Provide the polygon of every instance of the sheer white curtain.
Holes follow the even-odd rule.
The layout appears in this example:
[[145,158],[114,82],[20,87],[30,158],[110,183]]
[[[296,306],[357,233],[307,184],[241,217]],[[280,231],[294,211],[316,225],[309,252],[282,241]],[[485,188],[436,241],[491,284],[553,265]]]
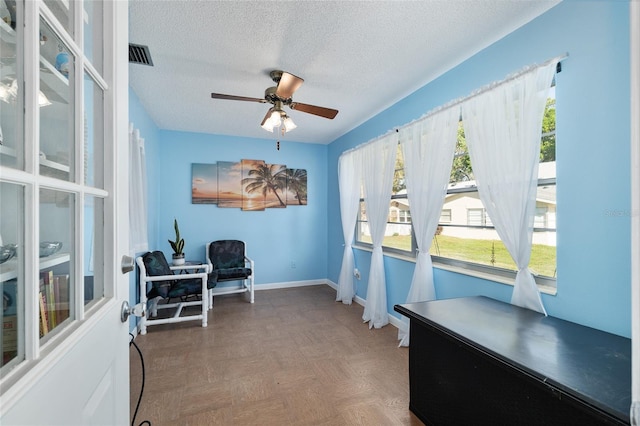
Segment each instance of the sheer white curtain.
[[[434,113],[399,130],[400,144],[403,151],[405,177],[412,222],[418,250],[413,278],[406,302],[411,303],[436,299],[433,277],[433,269],[429,248],[438,224],[450,174],[457,137],[457,132],[460,113],[460,106],[455,106]],[[409,319],[402,317],[405,328],[399,328],[398,337],[401,346],[409,346]]]
[[355,267],[352,243],[360,203],[361,173],[362,163],[360,150],[353,150],[342,154],[339,159],[338,170],[340,201],[340,208],[344,242],[344,251],[342,265],[339,277],[336,301],[342,301],[342,303],[350,305],[355,294],[354,287],[354,277],[353,272]]
[[462,119],[471,160],[480,198],[500,237],[518,267],[511,303],[546,314],[535,280],[528,267],[530,259],[535,208],[542,121],[546,100],[558,60],[553,60],[542,66],[536,67],[503,82],[462,103]]
[[389,323],[387,308],[386,286],[382,246],[389,210],[398,140],[397,132],[392,133],[366,145],[361,149],[363,166],[363,179],[366,213],[372,240],[373,247],[366,300],[363,316],[364,322],[369,322],[369,327],[381,328]]
[[132,123],[129,127],[130,171],[130,190],[129,201],[130,223],[130,251],[134,257],[136,253],[148,251],[147,210],[147,186],[144,145],[144,139],[140,138],[139,130],[134,128]]

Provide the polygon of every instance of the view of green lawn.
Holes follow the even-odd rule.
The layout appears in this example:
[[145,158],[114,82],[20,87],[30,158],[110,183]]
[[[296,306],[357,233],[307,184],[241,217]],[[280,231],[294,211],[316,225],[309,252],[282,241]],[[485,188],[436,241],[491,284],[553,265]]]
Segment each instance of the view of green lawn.
[[[430,251],[432,255],[445,257],[453,259],[514,270],[516,266],[503,243],[498,240],[488,240],[466,239],[439,235],[432,240]],[[556,271],[556,246],[533,244],[529,268],[536,274],[549,277],[555,277]],[[394,235],[385,237],[382,245],[408,251],[411,251],[411,236]],[[365,242],[365,235],[360,238]],[[366,242],[371,242],[368,236]]]

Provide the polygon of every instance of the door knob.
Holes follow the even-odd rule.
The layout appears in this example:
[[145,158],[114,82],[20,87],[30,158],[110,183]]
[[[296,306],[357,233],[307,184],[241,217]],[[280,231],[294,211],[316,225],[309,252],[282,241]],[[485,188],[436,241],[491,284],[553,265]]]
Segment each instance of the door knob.
[[129,315],[133,315],[137,317],[141,317],[146,316],[146,308],[145,310],[146,305],[141,303],[137,304],[130,308],[129,302],[125,300],[122,304],[121,311],[121,322],[127,322]]
[[134,260],[132,257],[125,255],[122,256],[121,265],[121,270],[123,274],[125,274],[134,270]]

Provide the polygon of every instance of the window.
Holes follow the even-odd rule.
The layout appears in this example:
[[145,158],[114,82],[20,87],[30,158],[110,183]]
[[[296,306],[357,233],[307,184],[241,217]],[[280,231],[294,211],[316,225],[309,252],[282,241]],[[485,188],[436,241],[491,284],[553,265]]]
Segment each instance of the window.
[[411,221],[411,219],[410,210],[406,209],[404,210],[400,210],[399,213],[399,221],[403,223],[410,223]]
[[485,226],[490,225],[490,220],[486,211],[486,209],[482,208],[471,208],[467,210],[467,225],[472,226]]
[[[481,201],[475,184],[472,166],[467,148],[462,120],[458,130],[458,139],[450,176],[450,183],[430,251],[434,261],[506,276],[514,276],[516,267],[495,229]],[[539,172],[532,252],[530,266],[539,284],[555,287],[556,265],[556,191],[555,152],[556,136],[555,85],[555,81],[549,93],[543,119]],[[401,149],[398,147],[392,197],[390,202],[388,220],[383,247],[385,252],[414,256],[416,246],[411,225],[411,219],[404,178],[404,162]],[[356,243],[370,246],[371,242],[363,199],[361,199],[361,208],[356,230]]]
[[450,223],[451,221],[452,213],[451,209],[443,209],[440,216],[439,223]]
[[538,207],[537,205],[536,210],[534,222],[534,227],[537,228],[546,228],[547,226],[548,221],[547,216],[549,207]]
[[[387,225],[383,242],[383,248],[385,252],[392,252],[412,256],[415,251],[416,246],[413,236],[413,230],[411,224],[411,217],[409,204],[404,177],[404,163],[402,151],[398,144],[396,159],[396,163],[393,184],[392,195],[389,206]],[[367,219],[364,198],[360,201],[361,206],[356,228],[356,242],[370,247],[372,242]]]

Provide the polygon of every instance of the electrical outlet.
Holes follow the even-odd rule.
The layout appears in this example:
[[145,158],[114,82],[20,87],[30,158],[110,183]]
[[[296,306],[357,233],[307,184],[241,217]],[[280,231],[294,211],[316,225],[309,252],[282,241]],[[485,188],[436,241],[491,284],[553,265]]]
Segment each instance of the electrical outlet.
[[360,271],[356,268],[354,270],[354,277],[359,280],[361,279]]
[[292,260],[290,263],[290,268],[292,269],[296,269],[296,262]]

